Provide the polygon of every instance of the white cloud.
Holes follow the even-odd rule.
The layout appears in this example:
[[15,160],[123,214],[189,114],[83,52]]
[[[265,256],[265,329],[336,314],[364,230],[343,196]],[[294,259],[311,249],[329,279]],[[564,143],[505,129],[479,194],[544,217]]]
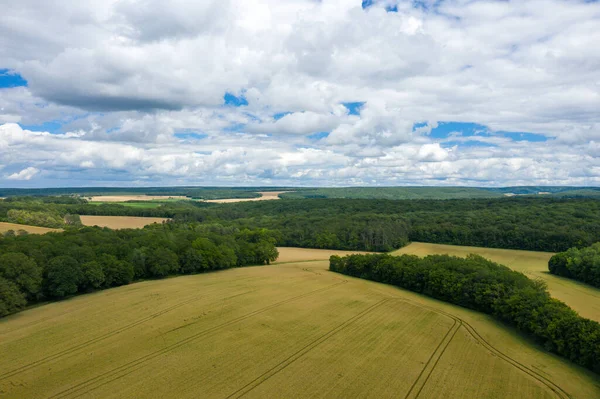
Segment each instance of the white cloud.
[[37,174],[39,173],[39,169],[38,169],[34,167],[28,167],[18,172],[14,173],[6,177],[9,180],[29,180]]
[[[580,0],[526,0],[514,2],[456,0],[428,1],[428,10],[407,1],[384,1],[364,11],[359,0],[234,0],[191,2],[180,0],[132,0],[54,1],[51,5],[32,0],[7,3],[0,21],[0,68],[16,69],[30,84],[27,88],[0,89],[0,166],[18,171],[27,160],[45,171],[39,178],[57,184],[71,174],[97,181],[186,182],[305,184],[412,184],[446,182],[456,184],[489,184],[528,183],[595,184],[599,177],[597,144],[600,136],[600,3]],[[491,136],[477,138],[489,147],[471,147],[467,135],[447,140],[430,136],[439,121],[475,122],[490,127]],[[546,144],[519,142],[497,135],[497,131],[534,132],[552,138]],[[55,121],[63,124],[63,135],[30,132],[19,127]],[[242,108],[222,107],[225,91],[246,97],[248,105]],[[349,115],[341,102],[365,102],[359,116]],[[305,137],[316,132],[331,132],[327,138],[312,141]],[[195,133],[205,138],[180,140],[176,133]],[[397,3],[398,13],[385,13],[384,4]],[[290,112],[276,121],[275,113]],[[414,131],[416,122],[428,124]]]

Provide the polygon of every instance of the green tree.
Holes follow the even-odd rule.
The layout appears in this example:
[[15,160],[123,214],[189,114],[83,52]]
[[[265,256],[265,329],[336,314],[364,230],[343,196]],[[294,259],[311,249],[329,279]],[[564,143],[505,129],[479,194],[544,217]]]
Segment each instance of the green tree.
[[15,283],[21,292],[22,292],[30,299],[35,299],[40,291],[42,280],[42,270],[37,265],[34,260],[21,253],[10,252],[0,256],[0,276],[1,276]]
[[76,293],[79,285],[83,280],[83,273],[80,265],[76,260],[69,256],[58,256],[50,260],[47,265],[45,271],[46,292],[48,296],[59,298]]
[[103,268],[100,262],[96,261],[92,261],[84,263],[81,267],[83,274],[83,279],[80,286],[84,289],[98,289],[104,284],[105,280],[105,276]]
[[16,312],[20,310],[25,306],[27,302],[23,293],[19,289],[17,285],[6,279],[0,276],[0,317],[2,317]]
[[156,277],[163,277],[176,272],[179,270],[179,260],[176,254],[172,251],[165,248],[159,247],[151,250],[148,256],[148,270],[151,276]]

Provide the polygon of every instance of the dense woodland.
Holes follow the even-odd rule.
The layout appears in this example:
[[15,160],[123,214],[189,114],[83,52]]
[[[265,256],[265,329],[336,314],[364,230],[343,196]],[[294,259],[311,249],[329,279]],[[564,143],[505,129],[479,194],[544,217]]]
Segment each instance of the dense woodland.
[[0,317],[18,311],[28,304],[46,300],[58,299],[79,293],[127,284],[135,280],[162,277],[177,274],[192,274],[241,266],[267,264],[276,259],[278,255],[273,234],[265,229],[243,229],[215,224],[184,224],[167,223],[139,229],[115,230],[86,227],[78,230],[72,229],[62,233],[49,233],[44,235],[10,236],[0,237]]
[[583,248],[571,248],[564,252],[554,255],[550,260],[548,265],[550,273],[574,279],[600,288],[600,243],[596,243],[591,246]]
[[222,205],[197,210],[200,220],[212,220],[244,226],[268,227],[281,233],[278,244],[291,246],[378,251],[387,251],[409,241],[475,246],[557,252],[573,247],[584,247],[600,240],[600,201],[592,199],[520,198],[444,200],[407,200],[403,201],[328,199],[270,201]]
[[[95,205],[80,199],[65,197],[17,197],[0,202],[0,220],[8,221],[8,211],[47,212],[51,221],[57,215],[108,215],[169,217],[177,221],[193,221],[217,223],[242,228],[265,228],[277,230],[277,245],[322,248],[379,251],[389,251],[412,241],[474,246],[559,252],[572,247],[581,248],[600,241],[600,201],[587,198],[557,199],[541,197],[521,197],[490,199],[432,200],[398,200],[322,199],[263,201],[229,204],[213,204],[189,201],[177,201],[147,208],[114,204]],[[39,214],[34,214],[34,219],[42,220]]]
[[514,326],[531,337],[547,349],[595,372],[600,374],[600,324],[581,317],[564,303],[552,298],[541,282],[530,280],[524,275],[475,255],[471,255],[465,259],[443,255],[430,256],[423,258],[409,255],[395,256],[385,254],[377,255],[353,255],[345,257],[332,256],[330,260],[330,270],[352,276],[390,284],[458,305],[486,313]]

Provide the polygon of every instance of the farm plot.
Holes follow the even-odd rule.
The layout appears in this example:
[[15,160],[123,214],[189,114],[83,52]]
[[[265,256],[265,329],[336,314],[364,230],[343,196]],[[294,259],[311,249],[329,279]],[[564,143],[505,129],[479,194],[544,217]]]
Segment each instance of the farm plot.
[[310,261],[323,260],[328,260],[331,255],[345,256],[352,254],[365,254],[368,252],[356,251],[330,250],[326,249],[313,249],[289,247],[278,247],[279,255],[277,262],[278,263]]
[[167,218],[143,217],[119,216],[83,216],[82,214],[81,219],[82,224],[86,226],[92,226],[107,227],[113,229],[140,228],[155,223],[161,223],[168,220]]
[[552,296],[564,302],[584,317],[600,322],[600,290],[588,285],[569,279],[553,275],[548,272],[548,261],[554,253],[529,251],[460,246],[424,243],[414,242],[392,254],[411,254],[419,256],[425,256],[435,254],[445,254],[463,257],[471,253],[480,255],[495,262],[502,264],[522,273],[533,279],[541,279],[545,281]]
[[20,230],[23,230],[31,234],[44,234],[50,232],[58,232],[62,231],[61,229],[41,227],[3,222],[0,222],[0,233],[4,233],[10,230],[17,232]]
[[279,194],[285,193],[288,191],[273,191],[271,192],[257,192],[262,196],[254,198],[235,198],[223,199],[207,200],[204,202],[221,203],[225,203],[244,202],[253,201],[276,200],[280,200]]
[[304,261],[267,266],[234,269],[207,274],[136,283],[34,308],[0,320],[0,397],[5,398],[85,398],[171,397],[186,398],[209,397],[353,397],[358,396],[410,398],[461,397],[463,391],[485,397],[580,398],[600,397],[597,376],[544,352],[486,316],[385,285],[330,273],[327,261]]

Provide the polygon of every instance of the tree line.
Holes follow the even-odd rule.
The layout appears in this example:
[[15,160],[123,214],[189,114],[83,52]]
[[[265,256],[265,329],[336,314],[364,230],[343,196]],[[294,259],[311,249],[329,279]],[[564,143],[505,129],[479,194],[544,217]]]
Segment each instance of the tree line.
[[561,276],[574,279],[594,286],[600,288],[600,243],[596,243],[588,247],[582,248],[571,248],[564,252],[559,253],[553,256],[549,261],[548,266],[550,273]]
[[172,218],[177,221],[188,222],[192,221],[217,223],[240,228],[266,228],[279,231],[277,244],[291,246],[357,250],[388,251],[412,241],[446,244],[558,252],[574,247],[582,248],[600,240],[600,200],[586,198],[573,198],[567,199],[520,197],[491,199],[428,200],[332,199],[310,199],[248,202],[232,204],[212,204],[195,201],[178,201],[151,208],[129,207],[117,204],[95,205],[80,199],[73,204],[60,197],[30,197],[19,197],[10,201],[0,201],[0,220],[5,220],[9,211],[14,209],[58,214],[62,217],[68,215],[147,216]]
[[476,255],[470,255],[466,259],[444,255],[435,255],[422,258],[410,255],[392,256],[385,254],[374,255],[352,255],[344,257],[334,256],[330,257],[330,270],[355,277],[391,284],[441,300],[489,314],[502,321],[514,326],[520,331],[528,335],[547,349],[595,372],[600,374],[600,323],[581,317],[564,303],[551,297],[542,282],[530,280],[524,275]]
[[[447,244],[556,252],[565,250],[571,247],[582,247],[600,241],[600,201],[593,199],[520,198],[441,200],[399,200],[321,199],[263,201],[223,205],[198,209],[196,218],[247,226],[268,227],[280,232],[280,244],[293,246],[359,250],[386,251],[392,246],[413,241]],[[361,240],[365,236],[378,236],[376,240]]]
[[273,233],[265,229],[241,229],[217,224],[179,223],[166,223],[138,229],[114,230],[88,227],[43,235],[16,236],[0,237],[0,317],[19,311],[28,304],[46,300],[53,300],[80,293],[128,284],[135,280],[163,277],[176,274],[191,274],[242,266],[268,264],[278,256]]

